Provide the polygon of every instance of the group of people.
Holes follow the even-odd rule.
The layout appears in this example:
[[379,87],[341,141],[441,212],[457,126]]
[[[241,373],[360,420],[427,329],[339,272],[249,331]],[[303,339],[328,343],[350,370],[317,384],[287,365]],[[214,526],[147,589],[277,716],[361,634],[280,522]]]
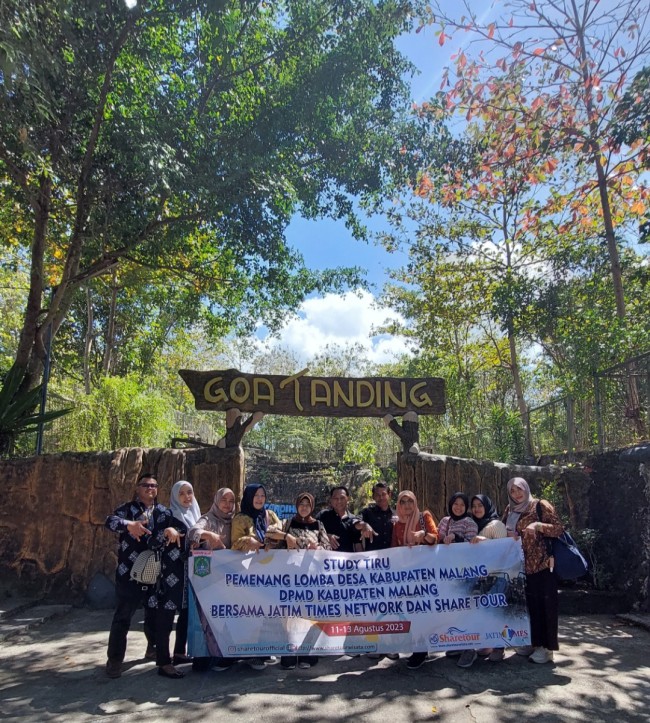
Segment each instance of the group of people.
[[[194,549],[232,549],[247,553],[267,549],[323,549],[350,553],[406,546],[464,543],[475,544],[506,537],[521,539],[525,560],[526,598],[531,624],[531,647],[515,650],[536,663],[551,662],[558,647],[558,593],[548,538],[562,535],[562,525],[551,503],[533,498],[527,481],[516,476],[507,482],[508,505],[500,517],[490,497],[480,494],[469,497],[459,491],[448,502],[447,515],[437,523],[429,510],[420,511],[415,494],[407,490],[400,492],[393,511],[389,486],[380,481],[372,489],[373,502],[356,515],[349,511],[349,493],[345,485],[331,488],[329,508],[316,513],[314,497],[307,491],[297,495],[295,516],[283,522],[267,506],[267,493],[262,483],[245,486],[238,513],[234,492],[228,488],[219,489],[208,512],[202,516],[191,484],[183,479],[172,486],[170,509],[157,502],[158,483],[151,473],[139,477],[133,499],[107,516],[106,527],[119,535],[116,581],[116,607],[109,636],[106,673],[114,679],[121,675],[130,621],[141,603],[145,605],[144,630],[147,642],[145,657],[156,660],[159,676],[181,678],[184,674],[175,666],[192,661],[194,669],[227,670],[237,659],[192,659],[186,654],[187,632],[187,554]],[[130,578],[137,555],[147,550],[160,550],[161,573],[156,584],[143,585]],[[469,668],[480,655],[496,662],[504,658],[504,648],[452,651],[446,655],[459,657],[458,666]],[[318,662],[317,656],[283,656],[279,663],[287,669],[311,667]],[[416,669],[427,660],[427,651],[415,651],[406,660],[407,668]],[[248,658],[244,661],[256,671],[278,661],[274,658]],[[174,653],[170,656],[170,639],[174,618],[178,612]]]

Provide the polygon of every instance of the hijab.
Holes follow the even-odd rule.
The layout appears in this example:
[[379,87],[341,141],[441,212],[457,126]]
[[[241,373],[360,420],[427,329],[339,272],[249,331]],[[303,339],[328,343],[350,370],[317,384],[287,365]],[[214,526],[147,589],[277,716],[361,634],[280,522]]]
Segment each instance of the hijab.
[[[470,516],[469,505],[469,500],[466,494],[460,492],[456,492],[450,499],[448,505],[448,512],[450,517],[455,521],[463,519]],[[461,499],[465,505],[465,513],[459,516],[455,514],[452,509],[454,503],[457,499]]]
[[[404,534],[403,538],[405,543],[409,540],[409,533],[417,531],[420,526],[420,511],[417,503],[417,499],[413,492],[405,490],[399,493],[396,506],[398,519],[399,522],[405,525]],[[408,498],[414,501],[414,507],[412,512],[409,516],[404,514],[400,505],[400,500],[403,498]]]
[[[309,492],[303,492],[298,495],[295,502],[296,510],[296,514],[293,519],[297,522],[303,524],[312,524],[316,521],[312,514],[315,507],[315,499]],[[306,498],[310,505],[310,511],[308,517],[301,517],[298,511],[299,503]]]
[[483,505],[485,512],[484,516],[481,518],[477,518],[472,515],[472,519],[476,522],[479,532],[491,521],[500,519],[493,501],[487,495],[479,494],[474,496],[471,498],[470,505],[476,498]]
[[[515,531],[520,515],[527,510],[530,504],[533,500],[528,483],[525,479],[518,477],[510,479],[507,484],[507,490],[509,502],[509,512],[506,523],[506,526],[509,531]],[[521,503],[517,504],[511,496],[511,492],[514,486],[525,492],[525,498]]]
[[267,515],[265,506],[258,510],[253,506],[253,499],[257,491],[261,488],[266,493],[264,486],[259,483],[251,483],[245,487],[241,502],[241,512],[252,519],[254,526],[256,535],[260,542],[263,542],[266,534],[267,524]]
[[170,505],[173,517],[182,522],[186,525],[187,529],[191,528],[197,522],[201,515],[200,509],[195,497],[193,497],[192,502],[189,508],[183,506],[180,501],[179,494],[181,490],[184,486],[188,486],[193,491],[193,487],[188,481],[180,480],[173,485],[170,497],[171,501]]
[[219,504],[224,496],[229,493],[235,498],[233,490],[229,488],[220,488],[215,495],[213,503],[209,510],[204,517],[207,519],[213,531],[221,537],[225,547],[229,549],[231,546],[231,534],[232,520],[235,514],[234,509],[231,512],[225,513],[219,508]]

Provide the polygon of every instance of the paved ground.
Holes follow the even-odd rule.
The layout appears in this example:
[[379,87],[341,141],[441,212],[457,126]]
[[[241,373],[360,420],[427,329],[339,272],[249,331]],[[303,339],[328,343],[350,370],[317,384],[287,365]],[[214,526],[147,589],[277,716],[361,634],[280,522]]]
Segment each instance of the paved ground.
[[535,721],[580,721],[616,723],[650,721],[650,632],[606,615],[561,618],[561,650],[554,665],[535,665],[510,652],[503,663],[480,662],[467,670],[458,668],[453,660],[437,654],[418,671],[408,671],[402,661],[372,661],[365,658],[327,658],[311,670],[282,671],[277,665],[257,673],[240,664],[227,672],[189,673],[183,680],[175,681],[157,677],[154,664],[141,658],[145,646],[140,624],[130,635],[127,653],[128,668],[121,678],[113,681],[104,676],[105,648],[111,612],[76,609],[69,614],[3,643],[0,652],[0,718],[7,721],[33,722],[132,721],[140,723],[155,721],[275,721],[279,723],[353,720],[357,722],[447,721],[455,723]]

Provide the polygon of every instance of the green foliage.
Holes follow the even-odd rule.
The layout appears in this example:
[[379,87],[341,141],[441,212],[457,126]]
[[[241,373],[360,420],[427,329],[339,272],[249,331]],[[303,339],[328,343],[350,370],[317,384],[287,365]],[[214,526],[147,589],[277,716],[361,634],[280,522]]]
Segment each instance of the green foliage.
[[520,416],[515,412],[506,410],[501,407],[492,407],[490,416],[492,440],[495,446],[495,452],[492,458],[496,461],[511,463],[523,461],[526,455],[525,434]]
[[[411,66],[395,49],[393,40],[410,27],[412,6],[405,2],[295,0],[270,3],[151,0],[129,10],[123,2],[100,4],[76,0],[61,4],[28,0],[0,5],[0,220],[0,242],[16,247],[33,265],[28,306],[16,359],[36,378],[42,329],[53,322],[55,336],[62,329],[70,361],[90,339],[103,359],[102,373],[152,369],[147,350],[158,348],[171,331],[194,322],[214,339],[232,328],[250,331],[261,321],[275,329],[308,293],[336,290],[360,283],[360,270],[347,268],[313,272],[283,238],[291,216],[343,218],[357,238],[366,236],[352,199],[372,204],[396,178],[410,173],[411,156],[398,151],[417,137],[415,125],[403,122],[409,100],[404,79]],[[43,318],[37,317],[48,288],[57,288]],[[90,288],[94,321],[89,322],[85,288]],[[111,370],[104,352],[121,350]]]
[[58,432],[61,448],[79,451],[112,450],[124,447],[166,447],[174,431],[173,405],[162,389],[130,375],[122,378],[111,377],[103,378],[90,395],[85,395],[79,401],[74,413],[70,415],[66,425]]

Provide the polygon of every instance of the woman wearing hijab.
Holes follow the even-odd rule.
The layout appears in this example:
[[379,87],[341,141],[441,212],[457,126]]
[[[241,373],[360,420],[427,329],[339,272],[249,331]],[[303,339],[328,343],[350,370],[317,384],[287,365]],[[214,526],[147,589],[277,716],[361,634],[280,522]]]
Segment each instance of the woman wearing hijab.
[[[159,676],[176,679],[183,678],[185,674],[175,669],[169,650],[169,642],[175,614],[187,607],[186,592],[187,559],[184,549],[183,539],[187,530],[184,514],[192,507],[193,493],[190,483],[182,480],[173,486],[171,508],[167,511],[169,518],[164,527],[156,525],[148,541],[149,549],[159,550],[161,554],[161,571],[158,583],[150,590],[146,603],[148,607],[156,610],[156,628],[155,632],[156,648],[156,661]],[[183,491],[183,503],[178,491],[186,486],[190,489]],[[182,639],[177,639],[178,644],[183,643],[183,649],[186,644]],[[176,662],[186,662],[186,660],[176,658]],[[173,508],[176,503],[176,512]]]
[[[282,528],[281,522],[274,512],[266,509],[266,491],[263,485],[258,483],[252,483],[245,487],[240,506],[240,512],[234,516],[232,523],[232,549],[245,552],[258,551],[271,544],[271,539],[278,536],[272,533],[281,532]],[[271,534],[267,538],[267,532]]]
[[516,651],[520,654],[528,655],[531,662],[538,663],[553,662],[553,651],[558,650],[558,602],[557,583],[553,570],[553,559],[549,552],[546,537],[559,537],[563,531],[563,527],[552,505],[544,500],[538,500],[532,497],[528,483],[522,478],[516,477],[508,480],[507,489],[509,504],[503,516],[508,536],[517,540],[521,538],[524,556],[526,579],[526,599],[530,619],[532,649],[522,647]]
[[[277,546],[276,540],[278,536],[272,533],[282,532],[282,525],[276,514],[271,510],[266,510],[266,491],[263,485],[253,482],[245,487],[240,506],[240,512],[234,516],[232,523],[232,531],[231,535],[232,549],[244,552],[257,551]],[[263,670],[266,666],[266,661],[273,663],[278,662],[274,657],[268,658],[253,657],[245,659],[246,664],[254,670]],[[284,532],[279,537],[285,538]]]
[[[195,549],[222,550],[231,548],[231,538],[232,522],[235,512],[235,496],[233,490],[229,488],[221,488],[216,492],[212,506],[207,513],[199,518],[189,531],[187,536],[189,549]],[[226,671],[237,662],[237,658],[216,657],[195,657],[193,661],[193,671],[206,671],[212,664],[212,670],[219,672]]]
[[[397,519],[393,524],[391,547],[426,545],[435,545],[438,541],[438,531],[432,515],[428,510],[421,512],[418,507],[417,499],[413,492],[405,490],[398,495],[396,507]],[[406,662],[407,669],[417,669],[427,660],[427,652],[413,652]],[[392,660],[395,656],[389,656]]]
[[420,512],[416,498],[413,492],[405,490],[398,495],[396,508],[397,516],[397,521],[393,523],[393,528],[391,542],[391,547],[410,546],[424,544],[435,545],[438,541],[438,531],[432,515],[428,510]]
[[[491,498],[485,495],[480,494],[472,497],[470,509],[472,518],[478,528],[478,534],[471,539],[470,543],[476,544],[487,540],[503,538],[507,537],[506,527],[500,519],[495,506]],[[478,656],[488,657],[493,663],[504,659],[504,648],[484,648],[477,650],[449,651],[453,653],[450,657],[460,654],[457,666],[468,669],[474,663]]]
[[[299,549],[306,550],[331,550],[330,542],[323,523],[313,517],[315,502],[314,498],[309,492],[301,492],[296,499],[296,514],[290,519],[286,521],[284,530],[277,533],[266,533],[274,539],[278,539],[281,546],[285,546],[291,550]],[[303,655],[299,656],[281,656],[280,663],[283,668],[289,670],[294,669],[296,665],[300,668],[305,669],[312,667],[318,663],[318,656]]]
[[475,521],[471,517],[469,511],[469,499],[463,492],[456,492],[450,499],[448,505],[448,511],[449,515],[443,518],[440,522],[438,533],[439,542],[446,544],[468,542],[472,540],[478,532],[478,527]]
[[[195,497],[192,485],[187,480],[180,480],[173,485],[170,496],[170,507],[173,517],[178,521],[184,524],[185,528],[189,530],[200,518],[200,509]],[[184,594],[183,607],[180,609],[176,625],[176,633],[173,657],[172,661],[173,665],[191,662],[191,657],[186,654],[188,624],[187,593],[187,559],[184,555]]]
[[215,495],[212,506],[206,514],[200,517],[188,532],[188,544],[192,550],[197,548],[214,550],[231,549],[231,538],[232,522],[235,512],[235,494],[230,488],[220,488]]
[[499,539],[507,537],[507,531],[505,526],[499,516],[495,506],[491,498],[485,495],[480,494],[472,497],[470,509],[472,518],[477,525],[478,529],[478,534],[470,540],[473,544],[490,539]]
[[314,497],[309,492],[301,492],[296,499],[296,514],[285,523],[284,531],[267,533],[272,539],[276,538],[281,541],[281,546],[285,546],[289,549],[318,549],[331,550],[329,538],[323,524],[313,516],[315,505]]

